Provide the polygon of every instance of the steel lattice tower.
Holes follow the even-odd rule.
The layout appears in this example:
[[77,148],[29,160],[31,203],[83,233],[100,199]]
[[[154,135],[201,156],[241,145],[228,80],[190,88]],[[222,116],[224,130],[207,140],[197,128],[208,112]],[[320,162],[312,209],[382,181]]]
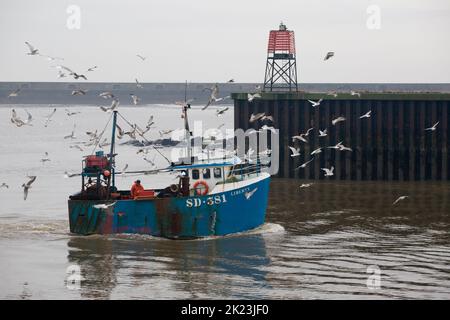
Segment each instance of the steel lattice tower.
[[269,34],[268,49],[264,85],[263,89],[270,91],[285,90],[294,91],[298,91],[297,80],[296,55],[295,50],[295,40],[294,31],[289,31],[283,23],[281,23],[278,30],[271,30]]

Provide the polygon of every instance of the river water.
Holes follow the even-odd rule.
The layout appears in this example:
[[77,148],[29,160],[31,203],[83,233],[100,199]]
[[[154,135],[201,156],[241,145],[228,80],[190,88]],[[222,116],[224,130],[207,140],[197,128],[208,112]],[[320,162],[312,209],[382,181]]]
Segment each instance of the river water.
[[[422,299],[450,299],[450,183],[415,182],[409,183],[316,181],[308,188],[300,188],[301,181],[278,179],[272,181],[266,224],[257,230],[227,237],[185,241],[168,240],[136,235],[94,236],[81,237],[69,234],[67,216],[67,196],[80,188],[79,178],[64,179],[64,171],[75,172],[80,170],[81,156],[92,151],[88,148],[82,152],[68,145],[87,138],[85,131],[102,130],[109,117],[97,107],[69,106],[69,110],[82,112],[69,117],[64,110],[66,106],[60,106],[46,128],[45,117],[53,109],[48,106],[11,106],[0,107],[0,184],[7,183],[9,188],[0,188],[0,299]],[[179,106],[151,105],[138,107],[121,107],[120,111],[126,118],[144,127],[150,114],[155,116],[155,129],[150,130],[149,139],[159,138],[158,130],[179,128],[181,123]],[[135,153],[140,148],[118,142],[118,168],[128,165],[128,171],[144,169],[150,165]],[[198,107],[192,109],[191,118],[201,120],[213,128],[225,123],[224,128],[232,128],[233,119],[232,108],[221,117],[216,117],[214,107],[201,112]],[[10,121],[11,108],[15,108],[21,117],[25,118],[25,107],[34,115],[33,126],[15,127]],[[164,187],[176,177],[167,175],[140,177],[145,187]],[[21,184],[27,181],[27,175],[38,176],[24,202]],[[153,150],[144,156],[156,162],[157,167],[165,166],[165,160]],[[135,176],[118,177],[119,187],[128,188]],[[62,138],[71,133],[75,122],[77,139],[70,140]],[[410,196],[394,206],[393,201],[402,195]],[[80,281],[71,282],[73,270]],[[49,161],[43,162],[44,152],[48,152]],[[168,156],[169,149],[159,149]]]

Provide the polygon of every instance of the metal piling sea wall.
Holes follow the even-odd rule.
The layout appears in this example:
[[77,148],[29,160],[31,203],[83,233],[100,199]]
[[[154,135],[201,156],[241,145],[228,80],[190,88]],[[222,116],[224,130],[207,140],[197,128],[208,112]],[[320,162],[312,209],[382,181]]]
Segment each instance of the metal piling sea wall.
[[[325,178],[335,180],[397,180],[401,181],[422,180],[450,180],[450,148],[449,144],[450,128],[450,94],[440,93],[361,93],[360,97],[346,93],[339,94],[335,97],[320,93],[285,93],[267,92],[249,102],[246,93],[237,93],[232,95],[234,102],[234,127],[246,130],[250,128],[259,129],[262,122],[249,123],[250,114],[263,112],[274,117],[273,126],[279,130],[280,156],[278,177],[304,179],[324,179],[324,173],[321,168],[335,167],[334,176]],[[297,142],[293,143],[292,136],[304,133],[312,126],[314,130],[307,138],[309,143]],[[306,168],[295,170],[299,165],[311,159],[311,152],[320,147],[325,147]],[[335,145],[341,140],[345,146],[350,147],[353,151],[337,151],[326,147]],[[299,146],[301,155],[292,159],[289,146]],[[331,121],[340,116],[346,117],[346,121],[332,125]],[[324,98],[319,107],[313,107],[308,100],[318,100]],[[370,118],[358,118],[369,110],[373,111]],[[319,138],[319,130],[327,129],[327,136]],[[424,130],[439,121],[435,131]]]

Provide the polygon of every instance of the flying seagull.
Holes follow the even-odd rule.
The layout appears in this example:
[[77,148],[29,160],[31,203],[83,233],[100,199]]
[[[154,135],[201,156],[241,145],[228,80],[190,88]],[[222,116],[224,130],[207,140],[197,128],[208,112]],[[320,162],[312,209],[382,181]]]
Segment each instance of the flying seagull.
[[137,78],[135,79],[136,85],[138,88],[143,88],[143,87],[139,82]]
[[337,123],[345,121],[346,119],[347,118],[341,116],[333,120],[332,121],[332,125],[336,125]]
[[315,107],[316,107],[320,105],[320,103],[324,100],[322,99],[321,99],[317,101],[309,100],[308,100],[314,108]]
[[94,66],[89,68],[88,67],[87,72],[91,72],[98,68],[98,66]]
[[437,126],[439,123],[439,121],[435,123],[432,127],[424,129],[426,130],[424,131],[435,131],[437,127]]
[[319,137],[326,137],[327,135],[327,129],[324,129],[322,132],[319,128]]
[[299,168],[304,168],[311,162],[315,159],[314,157],[312,158],[295,169],[296,170],[301,169]]
[[257,187],[251,191],[245,192],[244,195],[247,200],[249,200],[258,189]]
[[31,184],[35,181],[37,177],[35,176],[27,176],[31,179],[25,184],[26,183],[22,184],[22,185],[24,192],[24,200],[26,200],[28,195],[29,189],[31,188]]
[[211,88],[204,88],[204,90],[210,90],[211,92],[210,98],[209,99],[207,103],[202,109],[203,110],[204,110],[209,107],[210,104],[214,102],[217,102],[228,98],[231,96],[222,97],[220,98],[218,97],[219,93],[219,89],[217,84],[216,84]]
[[27,120],[23,120],[18,117],[16,112],[15,109],[12,109],[12,111],[11,122],[17,126],[18,127],[20,127],[24,125],[30,125],[31,127],[32,116],[25,108],[25,110],[28,115]]
[[28,55],[39,55],[38,49],[35,49],[29,42],[25,42],[25,43],[28,47],[29,51],[30,52],[26,54]]
[[260,119],[265,116],[265,113],[260,113],[254,114],[252,113],[250,117],[249,122],[252,123]]
[[368,112],[358,118],[362,119],[365,118],[370,118],[371,116],[371,110],[368,111]]
[[0,188],[6,187],[4,188],[9,188],[9,184],[8,186],[4,181],[0,186]]
[[255,98],[261,98],[261,94],[257,93],[253,94],[248,93],[247,96],[248,102],[252,102]]
[[395,200],[392,205],[394,205],[401,201],[406,199],[407,198],[409,197],[407,196],[401,196]]
[[43,157],[40,161],[44,163],[51,160],[48,156],[48,152],[45,152],[45,154],[44,159]]
[[69,117],[74,115],[76,114],[78,114],[81,112],[77,111],[70,111],[70,110],[66,108],[65,110],[68,117],[69,115]]
[[75,133],[76,124],[74,124],[73,129],[70,135],[68,135],[64,136],[64,139],[70,139],[68,138],[73,139],[75,139],[76,138]]
[[361,97],[361,94],[358,92],[352,90],[350,93],[352,96],[357,95],[359,97]]
[[331,51],[327,53],[324,59],[325,61],[329,59],[334,56],[334,52]]
[[119,100],[115,98],[112,101],[111,105],[112,106],[108,107],[101,106],[100,109],[105,112],[109,112],[107,113],[114,111],[119,105]]
[[94,208],[99,209],[108,209],[110,207],[114,206],[116,203],[116,201],[108,204],[97,204],[93,206]]
[[47,116],[46,121],[44,127],[47,127],[49,123],[51,120],[51,119],[56,112],[57,109],[55,107],[52,112]]
[[99,97],[101,97],[105,99],[114,98],[114,96],[111,92],[107,91],[108,92],[103,92],[99,94]]
[[216,112],[216,116],[220,116],[224,114],[224,113],[230,108],[226,107],[225,108],[217,110]]
[[141,55],[137,54],[136,56],[142,60],[143,61],[147,60],[145,59],[147,58]]
[[21,91],[21,88],[19,88],[15,90],[10,93],[9,92],[8,98],[15,97],[17,97],[19,92]]
[[291,157],[295,157],[300,156],[300,148],[296,148],[289,146],[289,148],[291,151],[292,152]]
[[321,148],[322,150],[321,146],[320,148],[318,148],[311,152],[311,156],[312,155],[318,154],[322,152]]
[[133,94],[130,94],[130,96],[132,99],[134,105],[136,105],[140,102],[140,98]]
[[325,176],[332,176],[334,175],[333,170],[334,172],[334,167],[333,165],[330,169],[326,168],[321,168],[321,170],[325,171]]
[[77,90],[73,90],[71,94],[72,95],[84,95],[86,94],[86,90],[79,89]]
[[299,188],[308,188],[312,186],[314,184],[312,183],[308,183],[306,184],[301,184]]

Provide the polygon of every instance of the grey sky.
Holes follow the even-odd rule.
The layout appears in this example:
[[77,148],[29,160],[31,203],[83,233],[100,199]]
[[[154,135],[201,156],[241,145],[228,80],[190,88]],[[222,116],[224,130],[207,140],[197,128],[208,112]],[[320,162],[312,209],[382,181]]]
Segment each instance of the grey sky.
[[[116,82],[130,82],[137,78],[142,82],[181,82],[187,79],[193,82],[223,82],[233,77],[238,82],[263,82],[268,32],[277,28],[281,20],[296,33],[296,40],[299,82],[450,82],[450,0],[279,0],[275,1],[201,0],[194,1],[172,0],[126,0],[67,1],[63,0],[1,0],[0,5],[0,81],[57,81],[55,69],[50,67],[51,63],[40,57],[26,55],[27,49],[23,41],[29,41],[43,53],[66,58],[60,63],[83,73],[89,66],[98,65],[100,69],[89,74],[89,81]],[[71,31],[66,27],[67,7],[72,4],[81,8],[81,29]],[[366,25],[368,15],[366,10],[369,5],[378,5],[381,10],[381,30],[369,30]],[[330,50],[337,52],[335,57],[326,62],[322,58]],[[141,62],[135,54],[147,56],[148,60]]]

